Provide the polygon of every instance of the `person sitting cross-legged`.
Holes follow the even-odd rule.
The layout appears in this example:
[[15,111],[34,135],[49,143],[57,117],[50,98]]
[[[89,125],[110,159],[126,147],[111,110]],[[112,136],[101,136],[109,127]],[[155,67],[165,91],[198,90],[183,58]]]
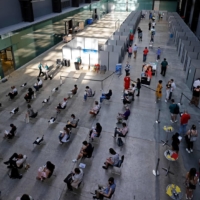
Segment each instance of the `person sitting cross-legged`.
[[63,102],[58,104],[58,105],[56,108],[58,114],[61,110],[66,108],[67,102],[67,98],[64,98]]
[[93,142],[94,137],[99,137],[101,133],[102,129],[102,125],[101,127],[100,123],[96,123],[96,127],[92,127],[92,130],[90,130],[89,137],[89,139],[90,137]]
[[116,185],[114,181],[114,179],[115,178],[111,177],[108,179],[108,183],[106,187],[102,186],[103,185],[98,185],[98,188],[100,189],[96,190],[95,189],[95,194],[97,195],[93,196],[93,199],[100,199],[102,200],[104,197],[111,198],[115,191]]
[[38,174],[36,178],[37,179],[42,181],[47,178],[50,178],[52,175],[55,168],[55,165],[53,164],[49,161],[48,162],[47,160],[46,165],[43,166],[38,169]]
[[105,99],[109,100],[112,95],[112,90],[110,89],[108,93],[102,93],[102,96],[100,98],[100,103],[104,102],[103,101],[103,99]]
[[26,155],[25,155],[14,153],[9,159],[9,160],[3,163],[6,165],[8,165],[7,168],[22,168],[24,163],[26,159]]
[[124,121],[122,124],[123,127],[121,128],[117,128],[116,126],[114,135],[111,136],[116,137],[118,135],[120,137],[126,137],[126,135],[128,131],[128,127],[126,123]]
[[17,129],[15,125],[14,124],[10,124],[11,130],[9,131],[5,130],[4,138],[12,139],[15,135],[15,133]]
[[72,129],[70,128],[76,128],[78,121],[78,120],[73,113],[72,115],[71,113],[71,120],[68,120],[67,123],[66,128]]
[[91,109],[89,113],[94,115],[98,114],[98,112],[100,108],[99,102],[97,101],[95,101],[95,106]]
[[9,96],[11,100],[12,99],[18,94],[18,92],[15,86],[13,86],[11,87],[12,91],[10,92],[9,92],[7,96]]
[[93,148],[90,142],[89,144],[87,141],[83,141],[83,146],[80,151],[76,159],[72,160],[72,162],[76,163],[80,158],[90,156],[93,150]]
[[40,91],[39,90],[41,87],[42,89],[43,83],[41,79],[37,78],[37,81],[39,82],[35,83],[33,87],[34,87],[36,91]]
[[62,131],[60,131],[59,138],[60,144],[63,144],[63,139],[65,138],[66,143],[70,138],[70,132],[68,128],[64,127]]
[[27,112],[25,117],[27,118],[32,117],[30,118],[35,118],[37,116],[37,112],[34,112],[34,111],[29,103],[27,106]]
[[107,160],[103,163],[106,165],[101,167],[104,169],[108,169],[109,166],[117,166],[119,162],[120,158],[119,160],[119,154],[115,152],[116,151],[112,148],[109,149],[110,154],[112,154],[112,156],[106,159]]
[[73,188],[77,188],[76,189],[78,188],[80,183],[82,182],[83,176],[83,170],[80,168],[75,168],[73,173],[72,171],[65,179],[64,182],[67,183],[67,186],[69,190],[73,191]]
[[74,89],[71,90],[71,92],[68,92],[68,97],[71,98],[73,97],[71,96],[74,96],[77,92],[78,88],[77,85],[74,85]]
[[123,113],[118,113],[117,119],[119,124],[121,122],[122,122],[123,119],[127,120],[130,115],[130,109],[127,107],[126,106],[126,111]]

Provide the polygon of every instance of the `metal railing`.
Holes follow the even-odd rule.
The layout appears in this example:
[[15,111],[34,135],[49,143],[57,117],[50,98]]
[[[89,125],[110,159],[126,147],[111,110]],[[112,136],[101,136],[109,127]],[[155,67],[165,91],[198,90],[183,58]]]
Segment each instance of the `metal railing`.
[[[182,105],[182,100],[183,96],[189,101],[190,101],[192,100],[183,93],[181,93],[181,95],[179,103]],[[199,110],[200,108],[199,106],[196,106]]]

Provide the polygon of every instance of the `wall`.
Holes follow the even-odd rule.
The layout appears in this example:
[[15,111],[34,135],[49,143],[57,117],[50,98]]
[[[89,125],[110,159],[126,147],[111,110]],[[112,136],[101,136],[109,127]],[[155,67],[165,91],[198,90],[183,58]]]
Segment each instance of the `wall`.
[[0,28],[1,28],[15,24],[22,22],[21,10],[20,5],[18,0],[0,0]]
[[43,1],[35,2],[32,3],[34,15],[34,18],[36,18],[52,13],[52,0],[47,0]]

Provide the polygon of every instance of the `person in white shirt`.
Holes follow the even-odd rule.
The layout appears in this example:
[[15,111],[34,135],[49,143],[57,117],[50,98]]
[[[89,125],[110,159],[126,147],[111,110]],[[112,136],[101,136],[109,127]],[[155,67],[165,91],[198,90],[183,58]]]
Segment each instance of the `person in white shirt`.
[[83,170],[80,168],[76,168],[75,167],[74,172],[72,172],[65,178],[64,182],[68,184],[67,185],[68,189],[72,191],[74,187],[75,188],[77,189],[80,183],[82,182],[83,178]]
[[156,23],[154,20],[152,23],[152,27],[155,27]]
[[200,86],[200,78],[198,78],[198,79],[194,81],[193,86],[195,88],[197,88],[197,86]]
[[38,83],[34,83],[36,84],[33,86],[36,90],[37,91],[39,91],[40,88],[42,88],[43,84],[42,80],[38,78],[37,79]]
[[128,132],[128,127],[124,121],[122,124],[123,127],[121,128],[117,128],[116,126],[114,135],[111,135],[115,138],[118,134],[118,137],[126,137],[126,135]]
[[62,110],[60,109],[65,109],[66,107],[67,102],[67,98],[64,98],[63,102],[58,104],[57,108],[56,106],[57,112],[60,112]]
[[15,86],[13,86],[11,87],[12,91],[10,92],[9,92],[7,96],[9,96],[11,100],[12,99],[18,94],[18,92]]
[[137,56],[137,50],[138,48],[136,44],[135,44],[133,48],[134,58],[135,60]]
[[172,97],[172,95],[175,89],[176,89],[176,85],[173,79],[170,80],[171,84],[171,88],[169,97],[169,101]]
[[89,113],[92,114],[96,115],[98,112],[100,108],[99,102],[97,101],[95,101],[95,106],[91,109]]

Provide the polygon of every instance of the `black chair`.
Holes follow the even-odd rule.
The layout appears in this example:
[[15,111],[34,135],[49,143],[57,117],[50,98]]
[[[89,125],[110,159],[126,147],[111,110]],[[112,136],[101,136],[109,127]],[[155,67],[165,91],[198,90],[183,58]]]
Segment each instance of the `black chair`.
[[91,158],[94,150],[94,145],[92,148],[92,151],[90,152],[91,153],[84,157],[87,158]]

